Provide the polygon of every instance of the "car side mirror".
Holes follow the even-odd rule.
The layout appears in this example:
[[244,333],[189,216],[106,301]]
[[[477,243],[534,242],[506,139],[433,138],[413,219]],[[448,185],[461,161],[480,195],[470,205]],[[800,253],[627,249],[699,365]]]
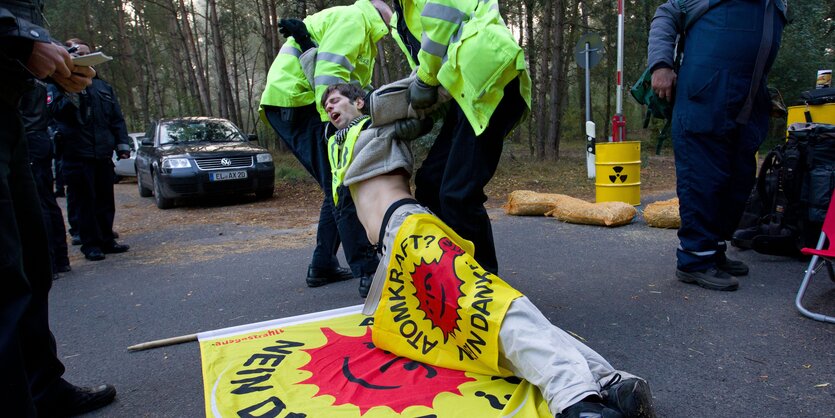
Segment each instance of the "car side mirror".
[[142,137],[140,141],[140,144],[143,146],[153,146],[153,141],[154,140],[143,137]]
[[258,138],[257,134],[248,134],[248,140],[251,142],[258,142]]

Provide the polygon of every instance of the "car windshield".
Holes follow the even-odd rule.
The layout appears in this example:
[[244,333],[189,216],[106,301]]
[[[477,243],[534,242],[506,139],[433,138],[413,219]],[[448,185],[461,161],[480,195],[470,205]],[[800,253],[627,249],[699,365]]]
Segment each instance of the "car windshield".
[[202,121],[173,121],[166,123],[161,126],[160,139],[160,145],[189,143],[200,142],[244,142],[248,139],[230,122],[226,121]]

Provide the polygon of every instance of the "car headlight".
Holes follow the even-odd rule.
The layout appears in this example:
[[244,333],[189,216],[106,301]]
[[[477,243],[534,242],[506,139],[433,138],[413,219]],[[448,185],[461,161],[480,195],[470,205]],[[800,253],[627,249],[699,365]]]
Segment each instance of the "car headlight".
[[180,168],[190,168],[191,166],[189,159],[184,158],[171,158],[167,159],[164,159],[162,163],[162,167],[167,169]]
[[256,162],[258,163],[262,163],[271,162],[273,161],[272,155],[268,153],[264,153],[260,154],[257,154],[256,158]]

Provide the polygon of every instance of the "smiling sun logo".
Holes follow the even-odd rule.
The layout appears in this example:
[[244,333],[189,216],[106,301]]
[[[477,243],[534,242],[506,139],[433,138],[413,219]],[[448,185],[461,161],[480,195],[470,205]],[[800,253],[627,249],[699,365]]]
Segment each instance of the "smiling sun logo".
[[370,326],[364,335],[356,337],[342,335],[329,328],[321,328],[327,341],[322,347],[303,350],[311,356],[311,361],[300,369],[312,373],[310,377],[300,383],[318,386],[317,396],[329,395],[335,398],[334,406],[353,405],[359,407],[361,416],[373,407],[386,406],[399,413],[411,406],[419,405],[431,408],[436,396],[444,392],[460,395],[459,385],[476,379],[468,377],[461,371],[435,367],[394,355],[389,352],[376,348],[372,341]]
[[465,283],[455,274],[455,258],[465,254],[464,250],[449,239],[445,237],[439,240],[438,245],[442,251],[442,255],[437,261],[431,262],[422,261],[411,274],[416,291],[415,296],[418,300],[418,307],[432,324],[433,328],[438,327],[443,334],[445,343],[454,331],[459,329],[457,324],[460,319],[458,312],[458,299],[463,296],[461,286]]

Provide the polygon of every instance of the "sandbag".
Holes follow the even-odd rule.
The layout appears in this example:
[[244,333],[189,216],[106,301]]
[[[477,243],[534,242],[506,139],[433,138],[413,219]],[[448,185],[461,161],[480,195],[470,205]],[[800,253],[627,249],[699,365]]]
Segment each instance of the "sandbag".
[[561,199],[570,198],[570,196],[559,194],[540,193],[528,190],[517,190],[509,193],[508,202],[504,207],[506,214],[520,216],[543,216],[547,212],[553,209]]
[[644,219],[649,226],[659,228],[667,228],[676,229],[680,227],[681,221],[679,213],[679,198],[673,198],[668,200],[654,202],[647,205],[644,210],[643,215]]
[[637,213],[637,210],[630,204],[623,202],[609,202],[591,203],[571,197],[565,196],[565,198],[561,198],[553,210],[549,211],[544,215],[554,217],[565,222],[584,224],[607,226],[618,226],[629,224]]

